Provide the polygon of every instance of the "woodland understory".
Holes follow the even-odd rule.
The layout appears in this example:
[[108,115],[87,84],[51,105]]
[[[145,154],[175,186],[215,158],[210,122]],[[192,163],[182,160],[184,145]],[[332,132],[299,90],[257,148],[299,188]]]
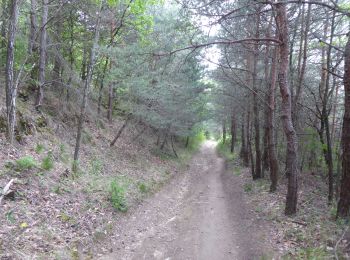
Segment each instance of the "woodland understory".
[[[90,257],[113,250],[105,242],[113,232],[114,223],[131,208],[161,188],[172,176],[181,173],[204,139],[217,139],[219,152],[234,163],[234,174],[241,175],[246,194],[259,217],[269,220],[275,233],[270,234],[271,242],[286,257],[305,259],[348,258],[349,237],[348,224],[350,213],[350,4],[345,0],[273,0],[269,1],[183,0],[0,0],[0,185],[2,189],[0,196],[0,253],[6,259],[22,259],[27,256],[77,259],[83,254]],[[102,246],[96,251],[98,242]]]

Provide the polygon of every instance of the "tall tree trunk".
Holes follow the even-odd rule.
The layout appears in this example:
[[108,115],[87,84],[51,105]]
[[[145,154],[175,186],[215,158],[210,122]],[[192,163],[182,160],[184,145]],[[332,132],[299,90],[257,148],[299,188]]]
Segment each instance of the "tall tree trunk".
[[110,123],[112,123],[113,108],[114,102],[114,88],[113,83],[110,83],[109,88],[108,103],[107,118]]
[[227,136],[226,129],[226,120],[223,120],[222,127],[222,132],[223,144],[225,144],[226,140],[226,134]]
[[113,146],[121,135],[126,127],[128,123],[131,118],[130,114],[125,121],[124,123],[119,130],[117,134],[110,144],[110,146]]
[[255,171],[254,156],[253,152],[251,138],[252,140],[252,133],[253,127],[250,127],[250,110],[248,111],[247,122],[248,120],[247,129],[247,138],[248,152],[250,160],[251,172],[252,177],[253,179],[257,178],[254,176],[256,175]]
[[300,44],[300,49],[298,65],[298,80],[297,82],[295,95],[292,102],[293,123],[297,126],[298,112],[298,105],[299,99],[302,94],[304,80],[305,76],[305,72],[307,60],[308,35],[310,27],[311,8],[311,4],[309,4],[308,7],[305,23],[305,29],[303,25],[302,28],[302,38]]
[[9,9],[11,8],[10,3],[12,1],[6,0],[2,0],[2,4],[1,2],[2,7],[1,22],[2,22],[1,29],[1,50],[5,51],[6,47],[7,32],[6,34],[6,32],[8,28],[8,21],[9,19],[8,14],[11,10]]
[[288,60],[289,56],[288,33],[288,23],[285,3],[279,3],[275,5],[276,7],[276,23],[278,31],[278,36],[281,43],[279,48],[280,68],[278,75],[278,80],[282,98],[281,107],[281,116],[283,127],[287,141],[286,171],[288,179],[288,188],[287,192],[285,214],[287,215],[291,215],[295,214],[297,210],[298,190],[298,179],[299,171],[298,166],[297,137],[292,120],[292,110],[290,89],[288,85]]
[[345,108],[343,119],[342,134],[342,178],[341,183],[339,200],[337,210],[337,217],[345,218],[350,216],[350,153],[350,35],[349,33],[347,43],[345,48],[344,61],[344,76],[343,80],[344,84],[345,96],[344,108]]
[[14,67],[15,37],[17,29],[18,18],[19,14],[19,0],[13,0],[10,8],[10,16],[8,30],[7,54],[6,63],[5,75],[6,87],[6,97],[7,119],[7,134],[9,142],[13,145],[14,137],[14,133],[16,121],[16,108],[17,86],[19,86],[15,83],[14,74]]
[[235,113],[233,110],[231,118],[231,142],[230,149],[231,153],[234,153],[234,149],[236,141],[236,124]]
[[246,140],[245,127],[245,116],[246,115],[242,114],[241,132],[241,147],[240,156],[243,161],[243,165],[246,167],[250,166],[249,165],[249,160],[248,156]]
[[37,96],[35,104],[35,107],[39,110],[42,105],[43,97],[44,93],[43,92],[45,81],[46,56],[47,48],[47,31],[46,26],[47,28],[48,14],[48,0],[42,0],[42,18],[41,25],[40,46],[40,50],[39,65],[38,86]]
[[[255,152],[256,156],[255,161],[255,165],[256,169],[255,170],[255,174],[254,178],[257,179],[262,178],[261,160],[260,139],[260,129],[259,116],[257,92],[258,92],[257,83],[257,67],[259,52],[259,47],[257,44],[254,47],[253,62],[253,92],[254,90],[253,97],[253,109],[254,121],[255,143]],[[259,39],[259,32],[260,16],[259,12],[257,13],[256,22],[256,30],[255,37]],[[260,9],[256,10],[260,11]]]
[[269,91],[268,98],[269,103],[268,116],[267,114],[268,120],[267,128],[268,130],[268,137],[267,137],[269,153],[270,176],[271,183],[270,190],[272,192],[276,191],[277,187],[278,179],[278,163],[276,153],[274,133],[274,127],[273,123],[275,111],[275,96],[276,82],[277,70],[278,54],[278,50],[276,47],[274,51],[274,56],[271,67],[271,75]]
[[103,91],[104,87],[104,81],[106,73],[108,68],[109,63],[109,59],[110,58],[106,57],[104,65],[102,74],[100,78],[100,86],[99,90],[98,105],[98,114],[102,113],[101,112],[102,100]]
[[[54,61],[54,65],[52,73],[53,79],[53,87],[57,89],[61,88],[61,74],[62,70],[59,51],[61,48],[62,28],[63,30],[61,18],[62,20],[62,14],[61,10],[59,10],[57,16],[57,20],[55,24],[56,34],[56,41],[57,43],[55,48]],[[59,0],[59,4],[62,5],[62,0]]]
[[35,52],[38,47],[36,41],[38,28],[37,27],[37,17],[36,19],[37,13],[36,14],[37,4],[37,0],[31,0],[30,19],[30,26],[28,44],[28,54],[30,55],[34,52]]
[[86,79],[84,83],[83,98],[81,106],[81,110],[78,122],[78,126],[76,140],[74,155],[73,171],[77,171],[77,165],[79,158],[82,131],[86,113],[87,101],[90,89],[90,85],[95,64],[96,60],[96,53],[100,36],[100,29],[101,17],[105,4],[106,0],[102,0],[101,7],[96,21],[95,30],[95,35],[90,55],[90,61],[88,67]]

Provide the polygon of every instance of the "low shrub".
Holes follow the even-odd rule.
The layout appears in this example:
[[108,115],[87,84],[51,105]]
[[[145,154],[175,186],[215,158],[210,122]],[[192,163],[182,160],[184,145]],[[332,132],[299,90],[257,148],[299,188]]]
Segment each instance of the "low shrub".
[[111,202],[113,207],[117,210],[122,212],[126,212],[128,209],[128,208],[125,196],[125,189],[115,180],[114,179],[111,183],[110,188],[110,198],[109,198]]
[[53,169],[54,165],[53,157],[51,152],[49,152],[47,156],[43,158],[41,165],[41,168],[48,171],[52,169]]
[[33,157],[31,156],[25,156],[21,158],[20,158],[15,161],[15,166],[16,170],[20,171],[27,170],[37,167],[37,163]]

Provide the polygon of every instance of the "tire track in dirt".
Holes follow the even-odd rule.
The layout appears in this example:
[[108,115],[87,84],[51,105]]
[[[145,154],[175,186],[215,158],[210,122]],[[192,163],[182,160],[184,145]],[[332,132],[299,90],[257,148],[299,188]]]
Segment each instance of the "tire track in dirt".
[[196,156],[192,160],[190,168],[186,173],[177,176],[158,193],[154,197],[150,198],[131,214],[122,219],[119,226],[118,235],[113,236],[113,246],[114,252],[99,259],[133,259],[137,260],[144,259],[174,260],[197,259],[201,260],[252,259],[259,259],[264,253],[264,233],[260,228],[261,224],[256,221],[250,214],[244,201],[240,178],[225,170],[224,160],[218,157],[215,150],[215,142],[207,141]]

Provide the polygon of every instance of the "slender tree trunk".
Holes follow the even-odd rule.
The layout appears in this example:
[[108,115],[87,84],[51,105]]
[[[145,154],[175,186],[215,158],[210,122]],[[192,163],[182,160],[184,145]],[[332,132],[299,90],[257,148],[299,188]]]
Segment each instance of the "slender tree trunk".
[[18,86],[15,82],[14,75],[14,67],[15,37],[17,29],[18,18],[19,14],[19,0],[13,0],[10,8],[10,16],[8,30],[7,54],[6,63],[5,75],[6,91],[6,97],[7,119],[7,134],[9,142],[13,145],[14,139],[14,133],[16,121],[16,109],[17,87]]
[[112,123],[113,108],[114,100],[114,88],[113,83],[110,83],[109,87],[108,104],[107,118],[110,123]]
[[342,134],[342,177],[340,191],[340,195],[337,210],[337,217],[345,218],[350,216],[350,153],[350,35],[348,35],[348,40],[345,48],[344,61],[344,76],[343,80],[344,84],[345,96],[344,108],[345,108],[343,119]]
[[298,113],[298,105],[299,99],[302,94],[304,80],[307,61],[307,55],[308,39],[308,35],[310,27],[311,8],[311,4],[309,4],[308,7],[305,24],[305,29],[303,25],[302,27],[302,39],[300,43],[300,49],[298,71],[298,80],[296,88],[296,92],[293,101],[292,105],[293,119],[294,124],[297,125]]
[[45,81],[46,56],[47,48],[47,29],[46,29],[48,17],[48,0],[42,0],[42,18],[41,25],[40,46],[40,50],[39,65],[38,86],[37,96],[35,106],[39,111],[42,105],[43,97],[44,93],[43,93]]
[[223,120],[222,128],[222,132],[223,144],[225,144],[226,140],[226,134],[227,136],[226,129],[226,120]]
[[188,148],[189,143],[190,139],[190,138],[188,135],[186,138],[185,148]]
[[110,144],[110,146],[113,146],[119,138],[123,132],[124,130],[127,126],[131,118],[131,116],[128,116],[124,123],[119,130],[117,134]]
[[106,57],[104,65],[102,74],[100,80],[99,96],[98,99],[98,114],[102,113],[101,112],[102,100],[103,91],[104,87],[104,83],[105,75],[106,75],[109,63],[109,59],[110,58]]
[[178,157],[174,144],[174,139],[173,141],[174,137],[175,136],[171,136],[171,145],[173,152],[177,159]]
[[[258,92],[257,83],[257,69],[259,53],[259,46],[255,44],[254,48],[253,61],[253,91],[254,89],[253,98],[253,109],[254,121],[255,143],[255,168],[256,166],[255,173],[255,179],[257,179],[262,178],[261,159],[260,138],[260,129],[259,116],[257,92]],[[260,37],[259,32],[260,16],[259,12],[257,15],[256,22],[256,32],[255,37],[258,38]]]
[[236,113],[232,112],[231,121],[231,144],[230,149],[231,153],[234,153],[234,149],[236,141],[236,123],[235,114]]
[[[56,35],[56,40],[57,44],[55,48],[54,63],[53,72],[52,70],[53,82],[53,87],[57,89],[61,89],[61,75],[62,69],[61,64],[59,51],[61,48],[61,42],[63,25],[61,20],[62,18],[62,12],[58,10],[56,25],[55,23]],[[62,0],[59,0],[60,5],[63,5]]]
[[253,128],[249,126],[250,124],[250,111],[248,111],[248,115],[247,118],[248,122],[247,129],[247,137],[248,149],[248,153],[250,158],[251,174],[253,179],[256,179],[255,174],[256,176],[255,170],[254,157],[251,140],[252,138],[252,136]]
[[37,0],[31,0],[30,19],[30,27],[28,43],[28,54],[31,55],[32,55],[33,51],[34,53],[38,47],[36,42],[37,34],[37,21],[36,14],[37,4]]
[[292,120],[292,110],[290,89],[288,85],[288,60],[289,56],[288,33],[288,23],[286,9],[286,4],[282,3],[279,3],[275,5],[276,7],[276,23],[278,31],[278,37],[281,42],[279,50],[279,56],[280,60],[278,78],[279,85],[282,98],[281,107],[281,116],[283,127],[287,141],[287,146],[286,171],[288,179],[288,188],[287,192],[285,214],[287,215],[291,215],[295,214],[297,210],[298,190],[298,179],[299,171],[298,166],[297,137]]
[[269,153],[270,176],[271,183],[270,190],[272,192],[276,191],[277,187],[278,179],[278,164],[275,145],[274,131],[274,127],[273,123],[275,111],[275,96],[276,82],[277,70],[278,56],[278,52],[277,47],[274,51],[274,57],[272,62],[271,71],[271,79],[270,83],[268,101],[269,101],[268,118],[268,122],[267,126],[268,130],[268,137],[267,137]]
[[105,0],[103,0],[101,4],[100,12],[98,14],[95,27],[95,35],[93,44],[90,55],[90,61],[88,66],[87,75],[86,79],[84,83],[83,96],[83,100],[81,106],[81,110],[78,122],[78,126],[76,140],[74,155],[74,158],[73,171],[77,171],[77,165],[79,158],[80,146],[81,142],[81,138],[83,127],[84,122],[86,114],[87,101],[90,89],[90,85],[95,64],[96,60],[96,53],[100,36],[100,31],[101,15],[103,11],[105,4]]

